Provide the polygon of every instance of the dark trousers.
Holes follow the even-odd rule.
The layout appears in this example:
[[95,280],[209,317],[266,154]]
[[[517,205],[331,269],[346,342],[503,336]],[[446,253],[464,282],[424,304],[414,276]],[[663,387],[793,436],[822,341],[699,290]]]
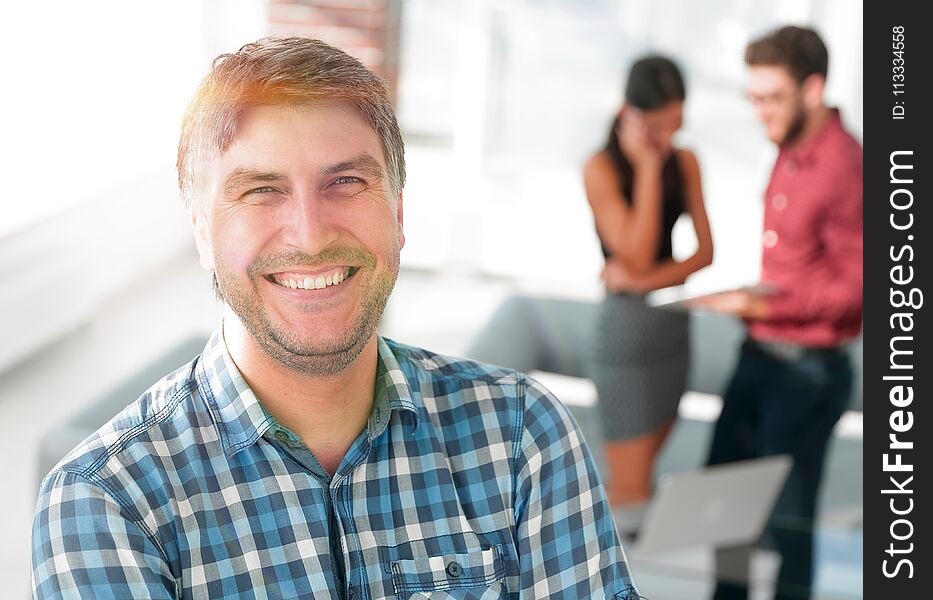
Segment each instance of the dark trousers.
[[[801,351],[781,354],[751,339],[743,344],[738,365],[724,397],[723,409],[715,429],[708,461],[710,465],[785,453],[792,455],[793,466],[778,498],[768,525],[768,532],[782,558],[775,599],[810,598],[812,578],[813,531],[816,502],[827,444],[834,426],[845,409],[851,388],[852,373],[847,354],[841,349]],[[748,594],[747,585],[720,581],[713,597],[717,600],[746,599]]]

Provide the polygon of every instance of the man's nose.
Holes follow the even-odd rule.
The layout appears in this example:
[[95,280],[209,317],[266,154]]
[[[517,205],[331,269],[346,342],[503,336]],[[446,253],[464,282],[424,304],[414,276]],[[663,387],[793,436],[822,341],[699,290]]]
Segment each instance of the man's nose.
[[773,111],[767,107],[761,104],[756,107],[757,116],[760,121],[766,123],[771,120],[772,115]]
[[314,256],[337,239],[337,231],[334,220],[333,208],[325,197],[318,190],[312,189],[302,189],[295,192],[289,203],[290,210],[286,211],[284,228],[287,233],[286,243]]

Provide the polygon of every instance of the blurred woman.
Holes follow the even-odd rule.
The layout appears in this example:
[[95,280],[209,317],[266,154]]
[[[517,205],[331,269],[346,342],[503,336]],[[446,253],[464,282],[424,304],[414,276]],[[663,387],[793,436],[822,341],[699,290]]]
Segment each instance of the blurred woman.
[[[673,137],[682,125],[685,88],[681,72],[670,59],[653,55],[634,63],[628,76],[624,101],[611,128],[606,146],[586,162],[584,169],[585,188],[606,262],[602,277],[607,290],[598,321],[591,375],[598,390],[609,473],[606,487],[610,502],[616,506],[644,502],[650,497],[653,460],[672,427],[686,383],[689,347],[687,313],[647,307],[643,295],[652,290],[685,282],[686,277],[711,263],[713,252],[711,235],[702,197],[699,166],[693,152],[673,146]],[[684,211],[692,218],[698,244],[696,252],[685,261],[673,260],[671,235],[675,222]]]

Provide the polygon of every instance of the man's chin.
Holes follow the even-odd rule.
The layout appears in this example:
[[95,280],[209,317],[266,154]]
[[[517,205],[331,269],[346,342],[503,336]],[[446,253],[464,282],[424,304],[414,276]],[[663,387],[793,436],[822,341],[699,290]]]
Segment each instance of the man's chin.
[[366,345],[362,335],[347,336],[344,331],[344,338],[340,339],[335,336],[304,336],[300,337],[271,334],[273,342],[284,351],[299,357],[307,357],[326,356],[345,353],[361,345]]
[[340,338],[315,337],[314,339],[284,335],[279,332],[270,332],[269,336],[254,336],[259,344],[270,358],[291,369],[310,375],[320,376],[335,375],[348,367],[357,359],[371,339],[373,334],[357,330]]
[[784,129],[779,130],[775,129],[768,129],[767,132],[768,137],[771,142],[777,145],[782,145],[786,143],[787,139],[787,131]]

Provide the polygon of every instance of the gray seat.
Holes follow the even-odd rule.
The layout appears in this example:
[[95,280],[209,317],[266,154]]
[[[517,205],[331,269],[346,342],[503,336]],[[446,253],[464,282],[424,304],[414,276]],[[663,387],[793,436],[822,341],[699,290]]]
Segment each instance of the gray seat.
[[137,398],[160,379],[200,354],[208,338],[195,336],[183,341],[122,382],[93,401],[83,410],[74,414],[46,432],[40,440],[38,467],[38,484],[64,456]]
[[513,296],[506,299],[496,310],[488,322],[474,338],[467,352],[469,358],[526,372],[540,370],[581,377],[585,376],[586,361],[590,351],[589,342],[597,315],[597,305],[587,302],[563,299]]

